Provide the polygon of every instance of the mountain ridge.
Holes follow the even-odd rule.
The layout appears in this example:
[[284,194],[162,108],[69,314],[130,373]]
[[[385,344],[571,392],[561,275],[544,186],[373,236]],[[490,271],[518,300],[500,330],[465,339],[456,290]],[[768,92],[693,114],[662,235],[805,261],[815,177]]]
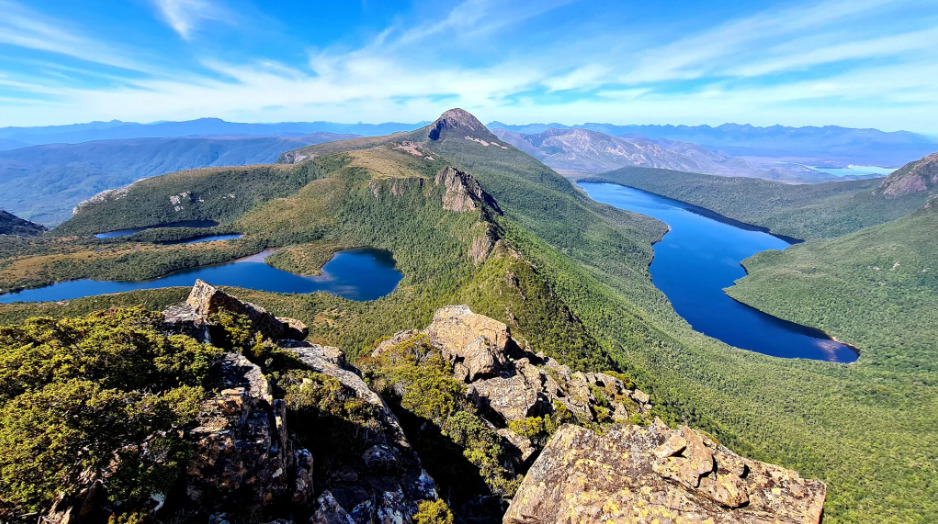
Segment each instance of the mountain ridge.
[[497,127],[493,132],[497,136],[562,173],[571,175],[592,174],[633,166],[726,176],[742,176],[790,182],[818,182],[849,179],[855,177],[839,177],[793,164],[763,163],[755,164],[742,158],[727,156],[694,144],[662,138],[654,139],[639,135],[613,136],[593,130],[580,128],[550,128],[538,134],[524,134]]

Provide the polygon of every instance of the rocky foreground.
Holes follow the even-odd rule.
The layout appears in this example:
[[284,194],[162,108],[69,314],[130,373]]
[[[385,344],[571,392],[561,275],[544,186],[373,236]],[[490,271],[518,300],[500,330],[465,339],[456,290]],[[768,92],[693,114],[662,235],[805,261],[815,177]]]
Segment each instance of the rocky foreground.
[[[516,342],[505,324],[470,311],[465,305],[441,308],[425,330],[400,332],[379,345],[369,357],[366,366],[395,365],[404,359],[440,357],[466,407],[480,414],[483,432],[492,432],[504,450],[495,466],[501,478],[524,481],[502,484],[454,509],[456,522],[503,522],[510,523],[668,522],[819,523],[826,491],[824,483],[802,479],[793,471],[741,457],[685,425],[673,431],[651,415],[650,397],[620,375],[577,372]],[[214,343],[233,331],[220,329],[227,313],[246,320],[259,336],[252,354],[229,352],[212,365],[210,393],[199,407],[195,423],[180,432],[193,449],[183,476],[172,490],[150,494],[152,504],[139,512],[163,522],[304,522],[329,524],[453,522],[447,506],[429,504],[442,498],[451,503],[460,494],[444,493],[430,475],[391,405],[407,406],[407,393],[400,384],[384,384],[384,391],[398,400],[390,404],[364,380],[362,371],[346,362],[342,351],[302,341],[309,331],[296,320],[281,318],[198,281],[185,304],[163,311],[166,330]],[[56,523],[105,522],[116,509],[107,494],[107,474],[62,497],[43,521]],[[287,359],[305,374],[265,371],[274,359]],[[312,411],[290,411],[297,395],[315,395]],[[252,362],[263,349],[267,364]]]

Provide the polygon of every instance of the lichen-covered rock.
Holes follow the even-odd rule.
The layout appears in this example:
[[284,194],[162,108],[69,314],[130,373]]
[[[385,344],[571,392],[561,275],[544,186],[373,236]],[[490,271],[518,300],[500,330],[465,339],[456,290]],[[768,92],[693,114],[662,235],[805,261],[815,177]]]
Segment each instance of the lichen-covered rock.
[[820,520],[827,487],[820,481],[802,479],[796,472],[773,465],[746,459],[686,427],[674,431],[659,423],[646,428],[632,425],[616,425],[602,435],[584,428],[570,425],[562,426],[548,443],[525,477],[504,518],[505,524],[523,524],[623,522],[645,523],[658,522],[689,523],[719,522],[756,524],[761,523],[817,524]]
[[[356,369],[346,364],[339,350],[304,342],[295,342],[283,347],[290,350],[307,368],[335,379],[356,396],[374,407],[372,419],[366,428],[349,438],[365,439],[366,450],[355,460],[350,460],[328,478],[323,488],[327,490],[319,498],[312,522],[347,522],[358,524],[374,522],[410,523],[420,501],[438,498],[434,481],[423,469],[419,458],[409,443],[399,422],[382,398],[368,387]],[[329,453],[328,449],[319,452]]]
[[432,343],[441,348],[444,356],[461,369],[464,368],[465,380],[470,382],[477,379],[496,375],[507,361],[506,351],[512,342],[506,324],[485,316],[473,313],[467,306],[448,306],[438,310],[426,332]]

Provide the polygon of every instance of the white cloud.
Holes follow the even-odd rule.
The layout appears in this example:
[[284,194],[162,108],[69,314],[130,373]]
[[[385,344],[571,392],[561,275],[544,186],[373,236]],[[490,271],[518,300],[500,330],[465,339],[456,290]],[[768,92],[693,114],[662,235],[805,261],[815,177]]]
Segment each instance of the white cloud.
[[191,40],[195,31],[203,22],[214,21],[232,24],[234,19],[232,13],[225,7],[208,0],[152,0],[164,21],[171,27],[185,40]]
[[[832,124],[932,131],[935,125],[930,115],[938,114],[938,67],[932,46],[938,30],[895,27],[889,36],[843,38],[845,19],[871,24],[883,12],[893,8],[886,2],[867,0],[835,0],[756,13],[672,41],[642,47],[638,38],[623,39],[621,27],[601,33],[565,28],[562,37],[527,49],[520,28],[530,19],[567,2],[538,2],[532,10],[488,0],[469,0],[436,18],[388,28],[359,47],[310,50],[308,63],[292,64],[252,57],[236,62],[204,55],[200,63],[206,70],[136,78],[94,90],[62,85],[42,94],[54,100],[41,104],[18,105],[1,102],[5,121],[37,125],[116,118],[141,121],[173,120],[212,116],[241,121],[325,120],[342,121],[413,121],[430,119],[451,106],[465,107],[484,120],[639,123],[675,123]],[[226,17],[205,0],[155,0],[166,20],[184,38],[191,38],[201,23]],[[864,62],[841,68],[827,68],[810,78],[793,75],[765,83],[764,76],[846,61]],[[470,47],[483,34],[488,49],[504,44],[504,50],[463,62],[454,48]],[[6,77],[10,87],[38,87],[36,80]]]

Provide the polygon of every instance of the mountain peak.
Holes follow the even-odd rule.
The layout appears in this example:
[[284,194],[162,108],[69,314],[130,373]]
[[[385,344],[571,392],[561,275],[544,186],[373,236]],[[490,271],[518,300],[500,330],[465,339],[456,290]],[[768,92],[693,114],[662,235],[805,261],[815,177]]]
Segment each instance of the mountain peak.
[[463,133],[467,136],[476,138],[483,137],[493,137],[488,129],[472,114],[460,108],[454,108],[445,112],[429,127],[428,134],[428,138],[433,141],[440,140],[447,132],[458,130],[459,133]]

